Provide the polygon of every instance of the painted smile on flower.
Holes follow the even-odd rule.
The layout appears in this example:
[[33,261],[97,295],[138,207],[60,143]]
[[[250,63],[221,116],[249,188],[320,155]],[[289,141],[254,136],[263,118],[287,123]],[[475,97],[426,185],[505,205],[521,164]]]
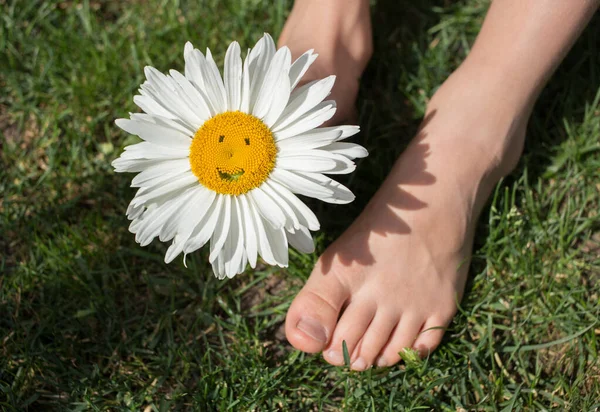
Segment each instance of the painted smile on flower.
[[317,56],[311,49],[293,62],[287,46],[277,50],[271,37],[265,34],[241,61],[239,45],[234,41],[228,48],[222,77],[209,50],[204,55],[188,42],[184,48],[185,74],[172,70],[166,75],[149,66],[145,68],[146,79],[134,101],[145,113],[131,114],[129,119],[117,119],[116,124],[124,130],[141,138],[143,142],[130,146],[112,163],[117,172],[140,172],[132,181],[132,186],[139,189],[128,207],[127,216],[132,222],[129,229],[136,235],[136,241],[145,246],[157,237],[163,242],[172,241],[164,260],[169,263],[183,252],[184,257],[210,243],[209,261],[217,278],[232,277],[244,271],[248,263],[254,268],[259,255],[268,264],[286,267],[288,262],[288,244],[305,254],[315,251],[311,232],[320,229],[315,215],[296,195],[302,195],[333,203],[349,203],[355,198],[349,189],[325,175],[350,173],[356,168],[353,159],[367,156],[366,150],[357,144],[340,142],[360,131],[357,126],[319,127],[333,116],[336,109],[335,102],[325,100],[334,84],[333,76],[298,87],[299,81]]

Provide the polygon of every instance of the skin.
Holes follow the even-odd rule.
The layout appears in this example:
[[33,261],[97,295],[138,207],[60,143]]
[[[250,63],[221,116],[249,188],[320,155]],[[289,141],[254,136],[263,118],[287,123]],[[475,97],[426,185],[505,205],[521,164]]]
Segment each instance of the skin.
[[[363,370],[373,366],[390,366],[398,362],[403,348],[415,348],[425,357],[439,345],[445,329],[451,321],[464,291],[477,219],[493,188],[500,179],[514,169],[521,154],[528,120],[534,103],[548,79],[599,6],[598,0],[494,0],[469,56],[432,97],[424,120],[417,135],[395,164],[383,184],[360,216],[321,256],[308,281],[291,305],[286,318],[286,334],[290,343],[299,350],[311,353],[323,352],[324,359],[334,365],[343,365],[342,342],[346,341],[353,369]],[[352,117],[360,77],[372,53],[369,8],[367,0],[297,0],[278,43],[289,46],[296,57],[312,47],[321,55],[307,75],[306,81],[337,74],[336,85],[332,93],[340,108],[334,123]]]

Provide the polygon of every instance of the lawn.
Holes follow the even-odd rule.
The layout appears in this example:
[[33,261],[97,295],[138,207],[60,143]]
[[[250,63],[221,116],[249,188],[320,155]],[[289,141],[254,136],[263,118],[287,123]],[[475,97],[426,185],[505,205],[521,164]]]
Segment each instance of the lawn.
[[[125,211],[132,194],[129,175],[115,174],[109,163],[134,139],[114,126],[114,119],[138,110],[131,100],[143,78],[143,67],[150,64],[162,71],[183,68],[182,49],[188,39],[201,48],[209,46],[221,62],[227,44],[235,39],[248,48],[266,31],[278,36],[293,1],[289,0],[159,0],[99,1],[0,0],[0,406],[5,410],[259,410],[391,410],[592,410],[600,408],[600,57],[600,19],[596,16],[541,95],[529,126],[525,153],[516,171],[498,185],[480,220],[469,282],[463,303],[440,348],[424,361],[408,360],[392,368],[359,373],[328,365],[319,356],[300,353],[287,344],[282,328],[287,309],[319,256],[290,252],[290,267],[284,270],[262,266],[225,282],[214,279],[204,250],[188,257],[186,269],[180,259],[167,266],[163,261],[166,245],[157,241],[142,249],[129,232]],[[430,96],[467,54],[490,3],[482,0],[374,0],[375,55],[364,77],[358,104],[362,132],[353,140],[366,146],[372,155],[360,162],[356,173],[345,181],[358,197],[352,205],[314,204],[322,224],[316,252],[322,251],[360,212],[417,128]]]

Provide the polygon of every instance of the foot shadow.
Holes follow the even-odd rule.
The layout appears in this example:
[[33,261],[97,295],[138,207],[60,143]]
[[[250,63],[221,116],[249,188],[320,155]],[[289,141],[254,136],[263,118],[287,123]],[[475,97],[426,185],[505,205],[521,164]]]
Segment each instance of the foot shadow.
[[[411,148],[411,165],[413,169],[411,176],[393,173],[395,182],[396,192],[387,194],[384,200],[375,197],[366,205],[365,210],[373,208],[372,212],[361,215],[361,222],[368,220],[364,230],[358,229],[352,239],[353,247],[335,251],[330,249],[321,256],[321,262],[324,273],[328,273],[335,257],[344,265],[348,266],[354,262],[364,265],[370,265],[375,263],[375,257],[371,252],[369,245],[370,235],[375,234],[386,237],[396,234],[411,234],[411,229],[408,223],[398,216],[398,211],[407,210],[413,211],[427,208],[428,204],[403,189],[407,186],[418,186],[431,185],[436,182],[436,177],[427,171],[427,159],[430,154],[430,147],[428,143],[422,143],[426,136],[424,131],[425,127],[435,115],[435,110],[422,121],[422,127],[413,141]],[[377,219],[370,219],[371,216],[377,216]],[[362,226],[359,222],[358,227]]]
[[[435,112],[423,120],[424,106],[416,109],[407,96],[405,89],[406,78],[417,73],[421,63],[414,55],[414,45],[425,51],[428,46],[427,35],[428,28],[438,23],[439,16],[431,10],[445,2],[432,0],[420,2],[400,0],[380,0],[372,9],[374,55],[362,77],[358,100],[360,132],[355,141],[368,149],[370,156],[358,161],[356,170],[352,175],[333,177],[350,188],[357,198],[350,204],[341,205],[329,204],[313,200],[306,201],[318,215],[327,245],[334,241],[359,216],[388,175],[399,156],[412,140],[412,150],[417,158],[414,172],[410,178],[402,179],[398,185],[430,185],[435,183],[435,177],[427,171],[427,159],[431,151],[427,144],[418,142],[424,138],[420,130],[430,121]],[[386,205],[387,225],[375,228],[374,232],[381,235],[394,234],[407,234],[411,231],[407,223],[398,218],[394,210],[417,210],[427,207],[426,203],[398,187],[398,191]],[[345,256],[338,256],[345,265],[354,261],[366,265],[371,264],[375,261],[364,238],[356,244],[356,253]],[[326,271],[333,257],[322,256],[322,262]]]

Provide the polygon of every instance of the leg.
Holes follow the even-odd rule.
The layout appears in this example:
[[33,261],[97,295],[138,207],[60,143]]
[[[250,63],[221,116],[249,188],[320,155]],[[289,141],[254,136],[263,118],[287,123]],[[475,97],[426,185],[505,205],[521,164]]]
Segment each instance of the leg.
[[372,53],[371,27],[368,0],[297,0],[279,38],[279,45],[287,45],[291,50],[293,57],[297,57],[309,49],[313,49],[320,55],[304,77],[303,83],[336,74],[336,81],[330,98],[336,101],[338,109],[330,123],[353,123],[349,119],[355,118],[354,107],[360,78]]
[[468,58],[442,86],[431,100],[425,120],[416,138],[398,160],[384,183],[364,211],[345,233],[323,254],[305,286],[293,302],[286,319],[286,335],[295,348],[308,352],[322,352],[326,360],[335,365],[343,364],[342,341],[346,341],[352,360],[352,369],[363,370],[371,365],[388,366],[399,361],[401,348],[412,347],[426,355],[438,345],[455,312],[464,289],[477,218],[496,182],[513,169],[521,153],[527,121],[534,102],[544,84],[598,6],[598,1],[576,0],[567,3],[548,0],[502,0],[493,2],[477,40]]

